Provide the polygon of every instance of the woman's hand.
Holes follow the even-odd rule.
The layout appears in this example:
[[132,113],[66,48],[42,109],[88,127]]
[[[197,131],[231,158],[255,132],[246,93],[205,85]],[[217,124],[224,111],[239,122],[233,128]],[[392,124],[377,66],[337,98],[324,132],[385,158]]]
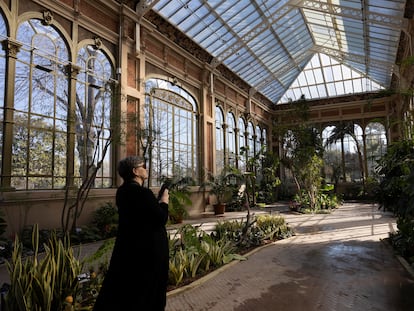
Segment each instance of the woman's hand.
[[167,189],[165,189],[161,197],[159,202],[161,203],[165,203],[168,204],[169,202],[169,190]]

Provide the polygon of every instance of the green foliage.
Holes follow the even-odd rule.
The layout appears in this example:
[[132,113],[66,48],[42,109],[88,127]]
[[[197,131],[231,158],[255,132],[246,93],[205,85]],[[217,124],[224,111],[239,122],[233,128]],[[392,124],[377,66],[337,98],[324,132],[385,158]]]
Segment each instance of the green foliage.
[[242,173],[238,169],[234,167],[227,166],[222,169],[220,173],[215,175],[211,174],[208,175],[208,179],[200,187],[200,189],[203,190],[207,189],[211,194],[216,196],[217,202],[219,204],[228,202],[232,198],[234,190],[237,189],[240,182],[243,178]]
[[176,256],[172,257],[169,262],[169,283],[174,285],[176,286],[180,284],[183,280],[184,276],[184,272],[186,268],[186,255],[183,250],[179,250],[176,254]]
[[378,194],[379,188],[379,177],[377,178],[370,176],[368,177],[367,178],[365,184],[365,190],[364,197],[368,199],[375,199],[376,195],[377,192]]
[[102,272],[106,273],[106,268],[109,262],[115,242],[115,238],[112,238],[105,240],[95,253],[87,257],[83,260],[85,265],[89,265],[89,270],[95,270],[96,267],[99,267],[104,270]]
[[102,239],[110,238],[115,236],[117,231],[118,225],[118,213],[117,209],[112,202],[107,202],[100,207],[94,212],[93,217],[92,223],[98,228],[100,233],[101,233]]
[[187,259],[188,257],[186,264],[185,276],[189,278],[195,278],[200,271],[201,270],[200,268],[202,264],[205,260],[206,254],[202,253],[194,253],[188,252],[187,255]]
[[166,184],[169,190],[169,218],[172,223],[179,223],[188,216],[188,212],[185,206],[190,206],[192,203],[190,196],[189,186],[194,184],[194,182],[191,178],[187,177],[182,178],[174,177],[170,178],[166,177],[162,177],[161,180],[163,184]]
[[392,211],[397,218],[397,225],[398,231],[391,236],[395,248],[406,258],[414,262],[414,189],[414,140],[406,140],[394,143],[388,147],[386,154],[378,161],[378,173],[383,177],[378,187],[377,198],[381,206],[386,210]]
[[[366,178],[365,169],[365,164],[363,158],[363,144],[358,137],[356,130],[356,123],[353,121],[341,121],[335,125],[334,129],[329,136],[326,141],[326,146],[340,142],[343,144],[346,137],[351,137],[355,145],[356,149],[357,158],[362,184],[361,194],[365,194],[365,182]],[[341,155],[342,158],[341,163],[341,167],[336,167],[335,178],[339,179],[339,168],[342,174],[343,181],[346,181],[345,155],[343,151]]]
[[321,175],[321,171],[323,166],[323,162],[322,158],[314,154],[306,163],[299,175],[301,179],[307,194],[309,198],[309,206],[312,210],[317,208],[317,200],[319,195],[320,195],[319,191],[321,188],[322,179]]
[[377,196],[378,200],[382,207],[393,212],[397,216],[403,218],[407,216],[411,218],[414,213],[414,194],[412,189],[414,172],[414,142],[410,140],[397,142],[389,146],[386,153],[378,162],[377,168],[378,170],[378,174],[383,177],[379,185]]
[[321,192],[322,182],[322,178],[320,174],[321,170],[323,166],[323,162],[321,158],[315,154],[306,161],[302,168],[300,172],[296,173],[296,176],[303,188],[299,187],[298,192],[294,195],[294,199],[301,207],[305,207],[313,211],[315,211],[320,208],[320,200],[323,195]]
[[67,296],[75,296],[78,289],[78,285],[77,276],[81,273],[82,265],[77,259],[70,245],[70,238],[66,235],[63,239],[59,239],[55,233],[52,233],[47,244],[44,245],[45,253],[39,256],[39,231],[37,226],[33,227],[32,244],[34,253],[32,257],[23,258],[22,251],[22,244],[16,235],[11,262],[6,262],[10,277],[11,286],[5,297],[5,307],[7,311],[45,311],[62,310]]
[[82,274],[78,276],[79,282],[79,289],[72,305],[69,305],[69,311],[76,311],[74,310],[81,311],[92,310],[94,304],[98,293],[103,281],[105,275],[103,272],[97,273],[91,270],[91,272],[82,273]]
[[278,215],[257,215],[248,227],[245,220],[234,220],[221,222],[217,223],[214,232],[210,235],[216,240],[226,240],[231,241],[238,247],[239,251],[254,246],[262,245],[267,239],[272,241],[288,237],[292,235],[292,231],[286,224],[284,218]]
[[263,234],[263,239],[275,241],[276,240],[284,238],[291,236],[291,230],[287,225],[284,218],[278,215],[271,215],[265,214],[267,215],[258,215],[256,219],[256,226]]
[[[54,129],[53,126],[39,117],[31,117],[29,122],[26,114],[16,114],[14,117],[14,138],[12,147],[13,161],[14,187],[21,189],[45,189],[58,188],[63,187],[65,183],[66,169],[66,151],[67,143],[64,135],[51,135]],[[26,187],[27,161],[30,149],[30,162],[29,167],[31,176],[39,176],[29,178],[29,185]],[[61,178],[54,178],[52,181],[52,166],[53,168],[53,175]],[[30,121],[30,132],[27,125]]]
[[401,61],[401,67],[407,68],[408,66],[408,68],[413,65],[414,65],[414,56],[409,56],[407,57]]
[[183,282],[184,278],[193,278],[200,272],[200,268],[202,263],[205,259],[206,254],[202,253],[185,250],[180,248],[171,259],[169,265],[170,268],[169,273],[169,283],[176,286]]
[[405,258],[411,263],[414,263],[414,222],[405,218],[398,218],[397,221],[398,232],[393,232],[389,234],[391,243],[393,247],[397,252],[399,254]]
[[189,225],[184,225],[178,229],[174,236],[170,237],[170,264],[169,283],[175,286],[179,285],[186,279],[193,278],[208,271],[212,268],[216,268],[237,257],[231,252],[234,251],[234,244],[229,241],[225,243],[217,240],[211,237],[205,232],[196,227]]
[[206,238],[201,241],[201,247],[207,259],[208,264],[207,267],[211,266],[215,268],[219,267],[232,261],[233,257],[232,255],[235,250],[235,245],[230,241],[222,239],[217,241],[210,238]]
[[9,255],[10,250],[11,250],[9,241],[7,239],[5,236],[6,228],[7,228],[7,224],[5,220],[4,213],[3,209],[0,209],[0,260],[1,260]]
[[23,253],[33,252],[33,232],[37,230],[38,240],[39,240],[38,245],[38,252],[45,252],[44,246],[49,242],[53,235],[61,239],[65,236],[64,235],[61,230],[38,229],[36,224],[31,226],[27,226],[23,228],[19,237],[21,244],[22,242]]
[[84,226],[78,227],[76,231],[74,232],[70,232],[71,241],[76,244],[79,244],[93,242],[98,241],[103,239],[105,235],[101,234],[103,233],[95,226],[94,225],[90,226]]
[[188,216],[188,212],[186,207],[192,204],[190,197],[190,192],[186,189],[172,189],[169,193],[169,214],[170,220],[174,223],[179,223]]
[[304,97],[296,103],[292,103],[298,108],[304,110],[302,114],[298,112],[298,116],[303,120],[293,127],[284,130],[280,133],[283,138],[283,153],[281,158],[281,162],[285,167],[291,171],[297,190],[297,195],[301,196],[304,189],[309,199],[310,208],[315,209],[316,201],[321,184],[321,170],[323,166],[323,162],[322,158],[324,150],[320,133],[315,126],[306,122],[306,103]]
[[233,241],[233,242],[238,243],[241,239],[242,235],[242,231],[244,227],[245,223],[243,220],[235,220],[231,221],[221,221],[216,224],[215,229],[212,233],[212,235],[216,240],[220,240],[223,239]]
[[[249,201],[255,206],[257,201],[271,203],[277,200],[276,188],[281,185],[281,181],[278,175],[279,170],[280,160],[278,156],[270,151],[266,150],[266,146],[262,146],[260,150],[257,151],[253,157],[248,157],[246,171],[244,175],[247,189],[247,193],[254,197],[249,197]],[[249,147],[242,147],[239,154],[243,155],[248,153]]]
[[[197,227],[189,224],[179,227],[173,236],[169,236],[170,250],[169,273],[169,286],[179,286],[192,280],[234,260],[246,260],[242,253],[246,246],[261,245],[265,239],[279,239],[293,234],[280,215],[259,215],[257,219],[256,225],[252,226],[248,236],[250,242],[242,245],[235,242],[245,226],[244,220],[228,221],[217,224],[216,230],[209,234]],[[60,268],[56,274],[66,273],[67,277],[61,277],[62,280],[76,280],[81,272],[81,267],[85,264],[89,265],[89,273],[81,273],[88,282],[75,282],[64,287],[58,299],[63,299],[68,295],[72,295],[75,299],[75,310],[91,310],[107,269],[109,261],[114,245],[114,237],[105,241],[95,253],[83,260],[83,265],[75,266],[76,260],[65,265],[67,272]],[[29,305],[24,301],[21,309],[13,305],[11,310],[24,310]],[[26,310],[40,311],[32,301],[31,308]],[[48,275],[47,271],[55,269],[55,266],[48,265],[44,272]],[[13,278],[12,285],[16,282],[20,285],[17,280],[21,274]],[[46,247],[47,251],[50,251],[50,247]],[[76,270],[70,267],[79,267]],[[42,311],[51,309],[41,309]]]
[[317,194],[313,208],[311,206],[311,200],[309,195],[306,191],[302,191],[301,195],[297,194],[294,195],[294,202],[291,203],[291,209],[305,213],[329,213],[331,209],[337,208],[343,201],[341,196],[329,191],[325,188],[321,188]]

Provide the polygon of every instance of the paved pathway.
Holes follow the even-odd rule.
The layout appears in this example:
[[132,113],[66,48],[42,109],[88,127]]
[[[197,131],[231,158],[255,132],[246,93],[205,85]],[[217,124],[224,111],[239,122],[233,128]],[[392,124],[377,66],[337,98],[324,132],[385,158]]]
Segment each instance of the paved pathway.
[[345,310],[360,311],[414,311],[414,276],[409,273],[398,260],[389,246],[381,240],[387,237],[389,232],[396,229],[395,220],[390,214],[379,211],[375,204],[358,204],[346,203],[331,214],[303,215],[296,215],[289,213],[282,213],[289,225],[294,228],[297,234],[293,237],[273,243],[251,254],[246,261],[231,263],[188,287],[169,292],[166,311],[313,311],[341,311]]
[[[379,211],[376,205],[347,203],[330,214],[322,214],[310,215],[289,213],[286,204],[277,204],[273,207],[254,211],[254,213],[280,213],[297,234],[290,238],[276,242],[253,252],[246,261],[231,263],[188,286],[168,293],[167,306],[166,311],[339,311],[414,311],[414,275],[400,263],[390,247],[380,239],[388,238],[388,233],[396,230],[395,220],[390,214]],[[222,217],[212,216],[196,220],[186,220],[185,223],[201,225],[204,231],[211,229],[217,221],[245,217],[247,212],[226,213]],[[82,245],[82,254],[86,255],[94,252],[101,243]],[[4,265],[0,265],[0,283],[8,281],[8,275]]]

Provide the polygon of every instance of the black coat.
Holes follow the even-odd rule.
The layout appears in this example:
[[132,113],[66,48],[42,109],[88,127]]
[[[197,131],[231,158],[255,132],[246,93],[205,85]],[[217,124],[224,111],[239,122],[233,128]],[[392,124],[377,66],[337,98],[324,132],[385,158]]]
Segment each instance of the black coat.
[[118,208],[119,218],[118,231],[109,267],[93,310],[98,311],[110,310],[115,311],[156,311],[165,309],[168,278],[169,260],[169,249],[168,238],[165,226],[168,218],[168,204],[159,202],[151,190],[141,186],[135,182],[126,182],[118,188],[116,195],[116,204]]

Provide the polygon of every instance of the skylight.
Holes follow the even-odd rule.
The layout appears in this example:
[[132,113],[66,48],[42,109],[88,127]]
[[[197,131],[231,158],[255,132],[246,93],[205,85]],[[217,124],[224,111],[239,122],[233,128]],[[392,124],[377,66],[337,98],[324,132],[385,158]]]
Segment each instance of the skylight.
[[[405,0],[310,0],[302,1],[280,0],[244,0],[236,1],[214,0],[164,0],[148,1],[151,8],[213,56],[212,67],[223,64],[250,85],[253,91],[261,93],[274,103],[284,102],[295,93],[303,93],[307,96],[336,96],[353,92],[372,90],[390,86],[393,72],[396,68],[395,61],[401,32],[408,26],[404,18]],[[324,61],[321,55],[325,55],[329,60],[336,59],[335,63],[327,65],[322,64],[322,72],[326,71],[323,83],[319,83],[317,69],[310,70],[306,73],[301,73],[309,62]],[[335,69],[341,71],[342,82],[339,75]],[[330,71],[333,78],[328,78]],[[351,78],[344,77],[351,73]]]
[[282,97],[278,103],[286,103],[290,101],[294,101],[300,99],[303,94],[306,99],[314,99],[361,93],[377,91],[384,88],[380,84],[376,83],[365,75],[356,71],[345,65],[340,63],[331,57],[321,53],[315,55]]

